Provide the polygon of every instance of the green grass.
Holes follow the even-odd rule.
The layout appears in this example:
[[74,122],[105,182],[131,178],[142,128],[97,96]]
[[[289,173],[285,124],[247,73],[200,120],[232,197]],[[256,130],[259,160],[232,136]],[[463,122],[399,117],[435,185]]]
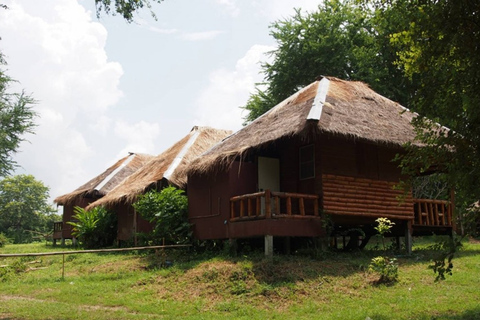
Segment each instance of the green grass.
[[[417,241],[412,257],[399,256],[399,282],[393,285],[375,285],[377,276],[366,271],[370,259],[380,253],[374,250],[352,253],[327,253],[314,259],[306,255],[276,256],[272,259],[266,259],[259,253],[236,257],[205,255],[191,255],[184,251],[167,251],[169,257],[175,260],[174,266],[167,269],[155,267],[155,255],[146,253],[78,254],[67,255],[65,261],[65,278],[62,279],[62,256],[53,256],[30,258],[0,258],[0,265],[23,265],[27,270],[16,272],[11,269],[0,278],[0,319],[221,319],[225,318],[246,319],[377,319],[444,319],[453,320],[478,319],[480,312],[480,243],[469,242],[454,260],[454,274],[442,282],[434,282],[434,274],[428,267],[433,253],[425,248],[430,244],[429,240]],[[25,245],[9,245],[0,249],[0,253],[56,251],[68,249],[37,244]]]

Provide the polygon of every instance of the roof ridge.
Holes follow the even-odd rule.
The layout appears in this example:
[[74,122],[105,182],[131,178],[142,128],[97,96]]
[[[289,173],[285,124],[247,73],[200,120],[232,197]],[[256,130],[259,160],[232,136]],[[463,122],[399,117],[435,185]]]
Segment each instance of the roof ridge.
[[130,153],[126,160],[119,166],[114,170],[104,179],[96,186],[92,189],[95,190],[100,191],[111,179],[130,163],[136,155],[135,153]]

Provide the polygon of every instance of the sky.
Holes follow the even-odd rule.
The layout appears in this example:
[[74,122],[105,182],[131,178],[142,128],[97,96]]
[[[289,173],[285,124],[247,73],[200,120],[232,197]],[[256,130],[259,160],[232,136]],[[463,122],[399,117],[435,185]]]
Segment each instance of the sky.
[[50,199],[71,192],[131,152],[158,155],[184,136],[196,125],[236,131],[242,127],[245,111],[239,107],[244,106],[257,83],[263,80],[259,63],[272,59],[267,53],[275,48],[276,42],[270,35],[269,25],[274,21],[287,19],[295,14],[294,7],[310,12],[317,8],[320,0],[166,0],[152,7],[158,19],[153,19],[148,9],[138,12],[130,25],[120,16],[102,15],[97,19],[93,0],[2,0],[10,9],[0,11],[0,50],[7,60],[7,74],[19,82],[10,88],[16,92],[23,90],[37,101],[33,109],[37,112],[35,134],[26,136],[14,158],[20,166],[14,174],[31,174],[50,188]]

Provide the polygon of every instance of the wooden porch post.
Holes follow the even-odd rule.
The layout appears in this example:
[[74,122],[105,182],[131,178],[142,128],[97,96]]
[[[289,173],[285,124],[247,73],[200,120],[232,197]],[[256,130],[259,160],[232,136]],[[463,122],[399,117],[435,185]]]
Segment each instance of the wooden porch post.
[[273,236],[271,235],[265,235],[265,256],[269,257],[273,257]]
[[271,192],[268,188],[266,191],[265,189],[265,217],[268,219],[270,219],[272,215],[271,212]]
[[410,220],[406,223],[405,232],[405,245],[407,252],[408,255],[412,254],[412,221]]
[[[455,221],[455,212],[454,214],[455,208],[455,191],[453,187],[450,190],[450,211],[449,213],[447,209],[447,214],[449,217],[451,224],[453,232],[454,231],[458,233],[457,227]],[[463,216],[461,220],[460,218],[460,228],[461,234],[462,236],[464,235],[464,231]]]

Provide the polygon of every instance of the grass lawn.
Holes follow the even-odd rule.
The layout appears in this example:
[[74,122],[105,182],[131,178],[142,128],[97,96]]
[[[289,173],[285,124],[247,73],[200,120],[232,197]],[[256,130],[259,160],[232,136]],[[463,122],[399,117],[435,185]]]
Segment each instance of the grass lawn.
[[[434,282],[435,277],[432,270],[428,268],[433,253],[425,248],[429,241],[417,240],[412,256],[399,256],[399,282],[393,285],[374,285],[379,276],[366,272],[370,259],[382,253],[374,250],[350,253],[326,253],[315,259],[307,255],[276,256],[268,260],[260,253],[234,257],[210,254],[196,255],[180,250],[167,251],[168,257],[175,261],[171,268],[159,268],[152,252],[77,254],[65,255],[65,278],[62,278],[62,256],[53,256],[18,258],[0,258],[0,265],[10,265],[0,269],[0,319],[232,319],[404,319],[480,319],[480,244],[473,241],[466,242],[463,249],[454,260],[453,276],[447,276],[446,281]],[[0,249],[0,253],[37,252],[68,250],[72,248],[53,247],[42,244],[10,245]]]

